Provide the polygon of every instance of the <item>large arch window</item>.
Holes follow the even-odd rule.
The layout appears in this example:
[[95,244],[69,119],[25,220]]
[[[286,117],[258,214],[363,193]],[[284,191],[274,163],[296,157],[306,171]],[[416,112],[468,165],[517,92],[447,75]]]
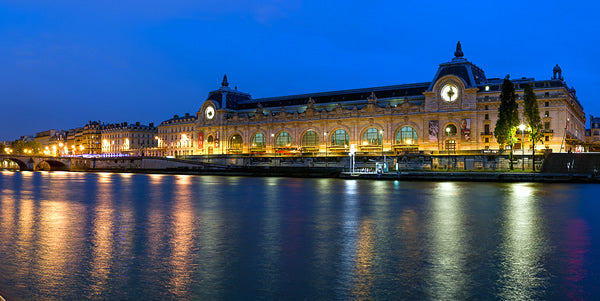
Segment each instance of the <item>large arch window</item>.
[[278,147],[287,147],[291,146],[291,136],[286,132],[282,132],[278,134],[275,139],[275,146]]
[[305,147],[317,147],[319,142],[319,135],[313,130],[309,130],[304,133],[304,134],[302,138],[302,146]]
[[416,143],[418,138],[417,133],[412,127],[408,126],[404,126],[400,128],[401,129],[397,132],[396,139],[396,143],[399,144],[414,144]]
[[337,129],[331,136],[331,145],[334,146],[341,146],[346,147],[349,143],[349,136],[346,131],[342,129]]
[[266,146],[266,140],[264,134],[260,133],[258,133],[253,136],[251,144],[251,147],[255,149],[264,149]]
[[380,131],[375,128],[368,128],[363,134],[362,141],[362,145],[367,145],[376,146],[381,145],[382,140],[382,136],[380,132]]
[[234,151],[241,151],[243,142],[241,135],[237,134],[235,134],[229,138],[229,149],[233,150]]

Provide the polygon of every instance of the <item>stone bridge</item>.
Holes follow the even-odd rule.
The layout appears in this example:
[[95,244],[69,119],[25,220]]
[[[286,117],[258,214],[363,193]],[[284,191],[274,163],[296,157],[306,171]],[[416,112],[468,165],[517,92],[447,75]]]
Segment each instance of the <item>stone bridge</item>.
[[16,163],[21,171],[38,171],[42,170],[49,171],[136,171],[140,172],[149,171],[192,171],[215,170],[221,170],[227,167],[223,164],[218,164],[187,160],[152,157],[120,157],[98,158],[66,157],[60,157],[29,155],[0,154],[0,163],[6,160]]
[[71,170],[71,158],[31,155],[0,154],[0,162],[7,160],[16,163],[21,171],[36,171],[40,170],[67,171]]

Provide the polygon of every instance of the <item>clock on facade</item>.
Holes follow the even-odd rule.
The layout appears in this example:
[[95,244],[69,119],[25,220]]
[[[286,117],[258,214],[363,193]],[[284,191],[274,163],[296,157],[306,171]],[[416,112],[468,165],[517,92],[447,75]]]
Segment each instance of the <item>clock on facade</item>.
[[208,106],[205,111],[205,115],[208,120],[209,118],[209,120],[213,118],[215,114],[215,111],[213,106]]
[[440,93],[443,100],[447,102],[454,102],[458,97],[458,89],[455,85],[451,84],[445,84],[447,85],[443,86]]

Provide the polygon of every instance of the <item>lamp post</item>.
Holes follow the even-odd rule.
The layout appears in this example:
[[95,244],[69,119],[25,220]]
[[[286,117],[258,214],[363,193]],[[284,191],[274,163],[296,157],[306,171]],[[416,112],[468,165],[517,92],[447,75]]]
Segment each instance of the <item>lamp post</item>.
[[326,145],[325,149],[326,151],[326,167],[328,167],[328,144],[327,137],[328,133],[326,130],[324,133],[324,138]]
[[524,130],[526,129],[526,125],[524,124],[520,124],[518,127],[522,134],[521,149],[522,147],[522,169],[524,172]]

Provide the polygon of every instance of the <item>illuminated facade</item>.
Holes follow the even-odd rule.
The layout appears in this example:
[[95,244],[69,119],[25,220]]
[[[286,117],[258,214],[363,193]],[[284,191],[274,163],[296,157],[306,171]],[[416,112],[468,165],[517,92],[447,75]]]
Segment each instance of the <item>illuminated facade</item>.
[[194,155],[197,145],[198,140],[194,139],[194,131],[197,119],[197,117],[188,113],[183,116],[176,115],[171,119],[162,122],[158,127],[158,133],[155,139],[157,140],[159,153],[156,155],[167,156],[177,156]]
[[[431,82],[255,99],[251,95],[230,88],[226,76],[219,90],[212,91],[197,113],[197,122],[194,136],[197,140],[192,154],[288,154],[339,155],[348,153],[352,146],[359,154],[374,155],[424,151],[434,153],[441,151],[463,152],[500,149],[493,134],[497,119],[502,78],[487,78],[483,70],[465,59],[459,42],[456,49],[454,58],[449,62],[441,64]],[[529,78],[511,79],[516,89],[520,118],[523,122],[523,85],[528,84],[534,87],[544,128],[544,138],[535,147],[557,151],[564,151],[582,143],[585,138],[585,115],[573,88],[568,87],[562,76],[562,70],[556,65],[551,78],[544,80]],[[526,133],[517,135],[519,140],[525,138],[525,149],[529,150],[530,144]],[[522,143],[518,142],[514,147],[519,150]]]
[[134,155],[141,156],[146,155],[147,149],[155,148],[157,143],[154,138],[157,133],[157,128],[151,123],[148,125],[142,125],[138,122],[134,124],[129,124],[126,122],[119,124],[111,124],[107,125],[101,130],[102,150],[102,154],[109,155]]

